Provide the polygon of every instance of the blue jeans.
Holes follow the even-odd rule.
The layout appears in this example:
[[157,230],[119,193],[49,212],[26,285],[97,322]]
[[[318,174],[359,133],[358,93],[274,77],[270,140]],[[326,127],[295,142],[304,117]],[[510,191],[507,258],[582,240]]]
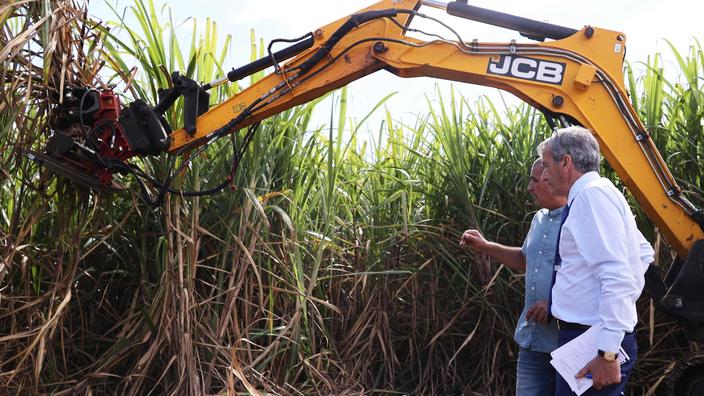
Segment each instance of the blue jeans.
[[[625,335],[621,345],[631,359],[621,366],[621,383],[612,385],[598,390],[591,388],[584,393],[583,396],[617,396],[622,395],[630,377],[631,372],[637,359],[638,350],[635,333],[631,333]],[[557,373],[555,377],[556,384],[555,393],[556,396],[563,396],[574,395],[566,381]],[[558,345],[561,346],[565,344],[583,333],[583,330],[567,330],[561,329],[559,333]]]
[[554,383],[555,373],[554,369],[550,363],[551,358],[549,353],[537,352],[520,347],[518,357],[517,371],[516,396],[539,396],[552,395],[554,390]]

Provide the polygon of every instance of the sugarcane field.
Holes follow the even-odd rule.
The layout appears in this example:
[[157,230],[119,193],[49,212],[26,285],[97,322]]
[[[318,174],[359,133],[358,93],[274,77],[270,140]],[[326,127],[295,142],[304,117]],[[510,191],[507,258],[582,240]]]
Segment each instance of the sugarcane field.
[[113,0],[2,0],[0,12],[0,395],[648,395],[704,396],[704,56],[699,4],[692,0],[665,3],[597,0],[590,3],[442,0],[255,1]]

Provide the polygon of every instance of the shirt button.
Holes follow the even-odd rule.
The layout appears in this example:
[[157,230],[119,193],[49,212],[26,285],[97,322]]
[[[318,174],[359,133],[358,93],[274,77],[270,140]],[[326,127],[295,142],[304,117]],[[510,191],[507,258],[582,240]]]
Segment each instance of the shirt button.
[[539,251],[539,254],[542,255],[543,253],[543,251]]
[[552,222],[554,220],[551,218],[548,220]]
[[548,236],[545,234],[542,236],[545,238]]
[[538,269],[536,269],[533,271],[537,273],[538,271]]
[[535,288],[536,287],[531,287],[531,290],[534,290]]

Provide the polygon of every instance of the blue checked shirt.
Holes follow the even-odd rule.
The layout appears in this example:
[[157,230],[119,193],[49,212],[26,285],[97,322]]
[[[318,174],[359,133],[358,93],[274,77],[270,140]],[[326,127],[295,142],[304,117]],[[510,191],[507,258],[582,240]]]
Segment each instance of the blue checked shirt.
[[554,322],[544,325],[526,319],[527,310],[540,300],[548,301],[551,290],[551,283],[558,233],[560,226],[561,215],[564,208],[550,210],[541,208],[533,217],[530,229],[524,241],[522,252],[526,260],[525,287],[525,299],[524,306],[515,331],[515,340],[522,347],[532,351],[549,353],[556,349],[558,332]]

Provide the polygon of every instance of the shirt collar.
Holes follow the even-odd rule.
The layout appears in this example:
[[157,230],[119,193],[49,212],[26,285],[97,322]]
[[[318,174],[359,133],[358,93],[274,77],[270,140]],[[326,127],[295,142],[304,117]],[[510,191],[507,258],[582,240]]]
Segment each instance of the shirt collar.
[[568,194],[568,205],[570,205],[579,192],[583,190],[587,184],[591,182],[600,178],[599,174],[595,171],[591,171],[584,174],[579,178],[575,182],[571,187]]
[[550,210],[548,208],[548,216],[552,218],[561,216],[563,209],[564,211],[565,206],[563,206],[558,208]]

